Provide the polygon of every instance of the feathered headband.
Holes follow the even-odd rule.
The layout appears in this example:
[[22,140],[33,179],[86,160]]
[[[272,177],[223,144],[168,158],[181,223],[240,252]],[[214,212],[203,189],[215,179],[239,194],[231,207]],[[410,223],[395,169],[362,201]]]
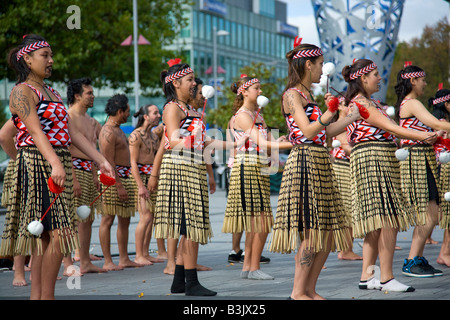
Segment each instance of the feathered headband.
[[[259,83],[259,80],[256,78],[254,78],[248,81],[247,81],[239,87],[237,91],[237,95],[242,94],[242,92],[251,86],[257,83]],[[245,74],[241,74],[241,78],[247,77],[247,75]]]
[[[304,58],[308,58],[322,56],[323,54],[322,50],[319,48],[315,48],[317,49],[307,49],[298,51],[293,57],[292,59]],[[294,41],[294,48],[295,48],[301,44],[302,38],[301,38],[297,36]]]
[[[165,82],[166,84],[171,82],[174,80],[179,79],[189,74],[194,72],[191,67],[187,67],[173,74],[169,75],[165,77]],[[174,65],[179,64],[181,61],[181,59],[177,58],[176,59],[172,59],[167,62],[170,68],[171,67]]]

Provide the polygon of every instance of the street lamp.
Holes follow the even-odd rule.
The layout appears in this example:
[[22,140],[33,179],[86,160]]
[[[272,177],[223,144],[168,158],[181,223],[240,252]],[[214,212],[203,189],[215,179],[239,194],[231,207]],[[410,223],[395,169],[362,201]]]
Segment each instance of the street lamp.
[[214,96],[214,107],[218,109],[217,86],[217,37],[220,36],[228,36],[230,33],[228,31],[222,30],[217,31],[217,29],[215,25],[213,28],[213,73],[214,87],[216,91],[216,93]]

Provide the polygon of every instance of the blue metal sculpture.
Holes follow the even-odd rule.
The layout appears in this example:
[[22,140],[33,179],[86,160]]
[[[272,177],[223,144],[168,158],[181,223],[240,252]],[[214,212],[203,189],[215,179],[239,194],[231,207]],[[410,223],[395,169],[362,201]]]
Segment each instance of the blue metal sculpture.
[[367,58],[373,60],[377,65],[382,78],[380,91],[374,95],[374,98],[384,101],[386,96],[386,92],[397,43],[397,38],[404,4],[405,0],[310,0],[314,9],[318,32],[324,54],[325,62],[333,62],[336,66],[336,73],[331,82],[334,87],[345,91],[346,85],[340,72],[344,66],[352,63],[353,59]]

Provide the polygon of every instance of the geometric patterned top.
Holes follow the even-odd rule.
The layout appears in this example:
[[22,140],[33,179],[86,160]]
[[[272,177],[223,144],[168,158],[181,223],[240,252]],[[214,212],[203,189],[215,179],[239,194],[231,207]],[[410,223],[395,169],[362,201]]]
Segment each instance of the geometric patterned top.
[[[71,143],[68,127],[68,114],[61,98],[57,92],[47,85],[44,86],[51,91],[60,101],[49,101],[45,99],[44,95],[35,88],[27,83],[20,83],[26,85],[34,91],[39,96],[39,101],[36,106],[36,110],[44,133],[47,137],[49,141],[53,146],[68,147]],[[16,147],[34,146],[34,142],[25,125],[17,115],[13,115],[12,120],[18,131],[16,138]]]

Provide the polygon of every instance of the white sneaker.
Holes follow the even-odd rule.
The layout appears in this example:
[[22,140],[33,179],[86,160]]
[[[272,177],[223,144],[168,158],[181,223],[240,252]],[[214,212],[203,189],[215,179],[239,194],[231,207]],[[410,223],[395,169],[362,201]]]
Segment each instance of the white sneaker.
[[248,275],[248,279],[257,280],[272,280],[275,278],[265,273],[258,269],[259,270],[251,271],[250,271]]
[[401,292],[411,292],[415,291],[415,288],[410,286],[405,285],[399,282],[393,278],[394,279],[392,279],[386,283],[381,285],[381,289],[382,291]]
[[360,281],[359,285],[359,289],[376,290],[380,290],[382,286],[381,285],[380,281],[374,277],[371,278],[366,281]]

